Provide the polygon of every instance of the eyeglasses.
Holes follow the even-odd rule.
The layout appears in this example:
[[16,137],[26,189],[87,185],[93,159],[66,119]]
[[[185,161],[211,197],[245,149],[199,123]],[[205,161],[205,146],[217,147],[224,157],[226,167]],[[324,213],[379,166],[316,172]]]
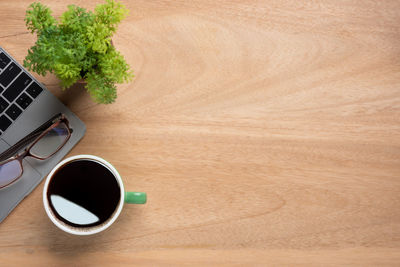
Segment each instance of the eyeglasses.
[[[69,123],[64,114],[58,114],[46,122],[28,135],[20,140],[16,144],[0,154],[0,189],[12,184],[22,176],[23,170],[22,160],[28,156],[41,160],[46,160],[55,154],[64,146],[71,136],[72,130],[69,126]],[[30,144],[24,151],[16,155],[15,154],[28,144]]]

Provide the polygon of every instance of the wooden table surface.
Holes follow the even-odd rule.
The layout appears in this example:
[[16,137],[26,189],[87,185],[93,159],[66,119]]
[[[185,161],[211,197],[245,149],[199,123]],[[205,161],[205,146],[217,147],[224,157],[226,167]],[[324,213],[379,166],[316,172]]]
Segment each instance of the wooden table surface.
[[[76,86],[62,93],[54,76],[36,76],[87,124],[87,134],[69,155],[92,154],[105,158],[119,170],[128,189],[148,192],[148,203],[143,206],[126,206],[116,223],[106,231],[95,236],[77,237],[61,232],[48,220],[42,205],[43,182],[12,213],[0,226],[0,265],[32,266],[110,265],[242,265],[370,265],[379,266],[400,264],[400,1],[394,1],[132,1],[124,0],[131,13],[121,24],[113,40],[135,72],[136,78],[129,84],[120,84],[116,104],[96,105],[82,87]],[[0,45],[21,62],[37,38],[27,32],[23,19],[30,0],[0,2]],[[67,2],[91,9],[101,1],[45,1],[58,17],[66,8]]]

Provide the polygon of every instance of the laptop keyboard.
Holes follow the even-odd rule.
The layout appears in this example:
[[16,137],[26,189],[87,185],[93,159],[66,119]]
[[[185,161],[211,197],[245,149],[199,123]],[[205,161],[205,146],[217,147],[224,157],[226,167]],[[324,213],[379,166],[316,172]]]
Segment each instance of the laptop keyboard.
[[43,90],[37,82],[32,80],[25,70],[21,69],[15,62],[15,60],[11,58],[0,50],[0,134],[7,130],[10,126],[34,100]]
[[0,69],[4,69],[8,64],[10,61],[10,59],[3,53],[1,53],[0,56]]

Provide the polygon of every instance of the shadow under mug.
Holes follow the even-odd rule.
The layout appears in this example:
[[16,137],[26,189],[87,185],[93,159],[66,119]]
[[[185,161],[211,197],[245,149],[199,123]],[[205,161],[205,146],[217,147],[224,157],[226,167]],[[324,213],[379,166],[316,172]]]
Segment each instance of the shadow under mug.
[[[52,222],[60,229],[68,233],[76,235],[89,235],[101,232],[113,224],[119,215],[123,207],[124,203],[135,204],[145,204],[147,200],[146,193],[140,192],[125,192],[124,186],[121,177],[115,168],[107,161],[99,157],[91,155],[77,155],[65,159],[57,164],[49,174],[46,179],[43,191],[43,200],[45,211]],[[49,202],[49,197],[48,193],[49,189],[49,185],[55,176],[57,180],[57,173],[69,164],[78,161],[90,161],[101,165],[110,171],[118,184],[120,194],[119,201],[112,214],[112,215],[105,220],[101,224],[87,227],[81,227],[76,225],[72,225],[63,221],[55,214],[57,213]],[[79,185],[75,185],[78,191]],[[69,205],[75,205],[66,203]]]

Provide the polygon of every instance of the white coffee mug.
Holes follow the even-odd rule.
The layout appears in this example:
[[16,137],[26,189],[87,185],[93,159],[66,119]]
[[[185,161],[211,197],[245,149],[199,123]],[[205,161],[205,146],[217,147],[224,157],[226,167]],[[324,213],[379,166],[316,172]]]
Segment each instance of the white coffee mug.
[[[125,192],[123,183],[121,177],[115,168],[107,161],[99,157],[91,155],[77,155],[65,159],[56,165],[47,177],[43,191],[43,202],[46,213],[52,222],[60,229],[68,233],[76,235],[89,235],[101,232],[113,224],[118,217],[123,207],[124,203],[135,204],[142,204],[146,203],[147,197],[145,193],[139,192]],[[49,191],[49,185],[54,177],[61,169],[76,161],[88,161],[97,163],[106,168],[111,172],[119,186],[120,194],[120,199],[111,216],[105,220],[101,224],[87,227],[83,227],[75,225],[72,225],[65,220],[66,216],[62,217],[49,202],[48,189]],[[69,209],[74,204],[64,199],[65,203],[62,209]],[[74,214],[71,216],[79,216],[79,205],[78,210],[74,210]]]

